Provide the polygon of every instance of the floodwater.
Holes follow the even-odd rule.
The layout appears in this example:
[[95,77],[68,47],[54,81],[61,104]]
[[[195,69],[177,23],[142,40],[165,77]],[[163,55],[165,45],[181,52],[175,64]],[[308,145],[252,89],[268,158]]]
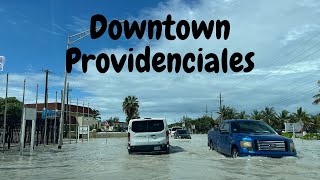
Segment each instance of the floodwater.
[[207,146],[207,135],[193,135],[191,140],[171,140],[172,147],[170,154],[158,155],[129,155],[126,148],[127,138],[92,139],[88,142],[78,143],[72,142],[72,144],[65,143],[60,151],[55,147],[37,147],[34,152],[33,156],[26,155],[22,156],[18,156],[18,151],[6,152],[0,155],[0,179],[49,179],[111,179],[162,179],[252,179],[298,179],[320,179],[320,141],[311,141],[295,139],[296,146],[299,158],[283,158],[279,159],[273,158],[251,157],[232,159],[210,150]]

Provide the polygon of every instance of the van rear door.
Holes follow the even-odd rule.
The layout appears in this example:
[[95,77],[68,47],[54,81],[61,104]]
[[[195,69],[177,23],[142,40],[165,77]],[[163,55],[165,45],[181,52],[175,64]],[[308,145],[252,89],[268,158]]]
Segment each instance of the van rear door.
[[131,135],[131,145],[134,146],[144,145],[148,145],[148,141],[149,136],[148,129],[148,122],[146,121],[133,121],[132,124],[131,129],[133,133]]
[[149,145],[167,144],[167,139],[166,134],[165,125],[163,120],[150,120],[148,121],[149,139]]
[[166,144],[166,136],[165,125],[163,120],[147,120],[143,121],[136,121],[132,122],[132,127],[131,129],[133,133],[132,136],[131,141],[131,145],[135,146],[144,145],[151,145]]

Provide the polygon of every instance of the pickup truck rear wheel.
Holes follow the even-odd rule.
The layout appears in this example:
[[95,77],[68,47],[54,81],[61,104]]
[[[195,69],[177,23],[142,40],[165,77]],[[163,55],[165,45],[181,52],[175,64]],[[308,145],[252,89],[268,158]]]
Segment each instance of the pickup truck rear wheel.
[[239,157],[239,151],[235,146],[232,150],[231,155],[232,158],[236,158]]
[[210,141],[209,146],[211,150],[214,150],[214,146],[212,141]]

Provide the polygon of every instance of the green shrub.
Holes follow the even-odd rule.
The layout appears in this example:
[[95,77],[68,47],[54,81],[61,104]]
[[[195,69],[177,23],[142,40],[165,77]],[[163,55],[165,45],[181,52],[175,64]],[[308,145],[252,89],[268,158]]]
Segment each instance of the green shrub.
[[292,138],[293,134],[294,133],[285,132],[280,135],[288,138]]
[[304,136],[300,138],[302,139],[311,140],[315,140],[313,139],[317,140],[320,140],[320,135],[319,134],[309,133]]

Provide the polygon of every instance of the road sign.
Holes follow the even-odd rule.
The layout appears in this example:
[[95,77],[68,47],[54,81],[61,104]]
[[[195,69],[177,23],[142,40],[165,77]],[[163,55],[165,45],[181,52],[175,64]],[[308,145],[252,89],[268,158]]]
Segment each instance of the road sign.
[[89,126],[79,126],[79,134],[88,134],[89,130]]
[[32,108],[25,108],[25,119],[28,120],[35,120],[36,118],[36,109]]
[[42,119],[45,119],[45,115],[47,111],[47,118],[50,119],[57,117],[57,118],[60,117],[60,112],[59,114],[58,110],[47,110],[43,109],[42,112]]

